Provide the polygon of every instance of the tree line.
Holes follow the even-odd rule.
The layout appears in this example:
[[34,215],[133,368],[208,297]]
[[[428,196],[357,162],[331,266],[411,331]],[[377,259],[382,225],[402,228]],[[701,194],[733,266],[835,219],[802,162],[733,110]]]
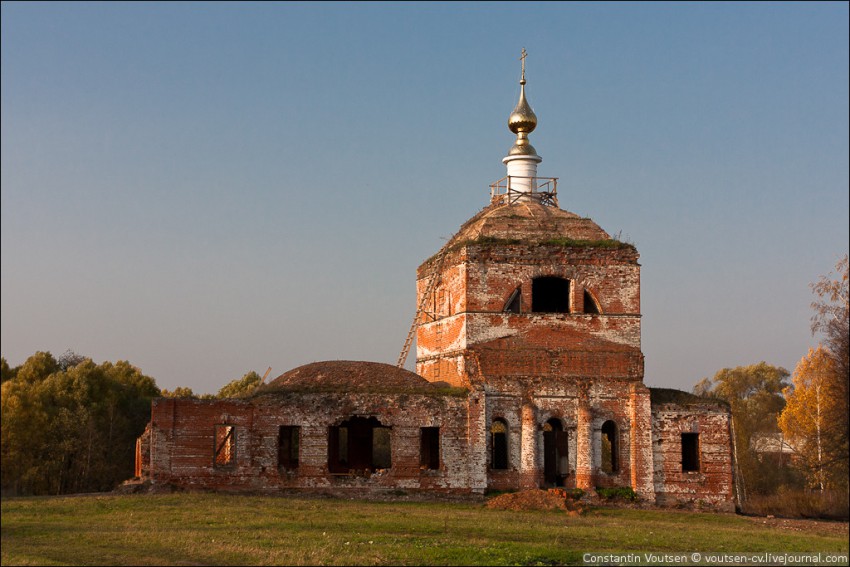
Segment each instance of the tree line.
[[179,387],[172,392],[159,388],[154,380],[126,361],[95,363],[91,359],[69,351],[56,359],[50,352],[39,352],[32,355],[20,366],[12,368],[4,358],[0,358],[0,378],[2,385],[0,444],[0,473],[2,494],[49,495],[111,490],[134,474],[135,442],[150,420],[152,399],[163,396],[212,398],[235,397],[249,392],[261,382],[260,376],[253,371],[227,384],[215,395],[195,396],[189,388]]
[[731,406],[739,476],[745,492],[752,496],[775,494],[779,490],[792,488],[836,491],[846,501],[848,490],[848,445],[850,422],[848,382],[850,378],[850,328],[848,324],[848,255],[836,264],[836,276],[823,276],[811,286],[816,298],[813,304],[812,333],[821,337],[821,343],[803,356],[791,374],[786,369],[762,363],[717,371],[713,378],[704,378],[694,386],[694,394],[726,400]]

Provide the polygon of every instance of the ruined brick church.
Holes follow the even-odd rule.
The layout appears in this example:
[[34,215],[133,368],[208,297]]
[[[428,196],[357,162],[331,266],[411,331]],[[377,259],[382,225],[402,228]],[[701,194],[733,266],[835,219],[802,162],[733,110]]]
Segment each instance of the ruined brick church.
[[640,498],[661,505],[693,504],[720,510],[734,510],[733,471],[729,409],[725,405],[672,390],[644,386],[644,359],[641,349],[640,266],[636,247],[612,238],[592,220],[558,208],[557,179],[536,176],[541,159],[527,137],[538,121],[526,99],[524,59],[519,100],[507,123],[517,137],[506,158],[507,176],[490,186],[490,203],[466,222],[443,248],[419,267],[417,276],[416,373],[403,369],[411,335],[397,365],[348,361],[317,362],[290,370],[243,398],[212,400],[158,398],[152,402],[151,422],[137,444],[137,476],[152,483],[189,488],[264,491],[289,489],[433,491],[459,493],[560,486],[592,492],[598,487],[631,487]]

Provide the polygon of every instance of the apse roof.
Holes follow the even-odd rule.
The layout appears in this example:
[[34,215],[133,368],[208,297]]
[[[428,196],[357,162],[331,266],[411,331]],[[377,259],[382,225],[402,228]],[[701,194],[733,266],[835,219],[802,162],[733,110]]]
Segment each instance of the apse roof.
[[257,390],[256,395],[277,392],[330,392],[353,393],[407,393],[430,394],[455,394],[460,393],[430,382],[413,372],[384,363],[361,361],[346,361],[337,360],[310,363],[288,371]]

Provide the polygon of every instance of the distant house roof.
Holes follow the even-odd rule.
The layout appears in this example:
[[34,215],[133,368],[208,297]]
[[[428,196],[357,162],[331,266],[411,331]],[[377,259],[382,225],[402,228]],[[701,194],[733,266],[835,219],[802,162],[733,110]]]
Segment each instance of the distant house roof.
[[778,432],[774,433],[758,433],[753,435],[750,445],[754,452],[761,454],[767,454],[771,453],[776,454],[795,454],[798,447],[793,444],[789,443],[782,433]]

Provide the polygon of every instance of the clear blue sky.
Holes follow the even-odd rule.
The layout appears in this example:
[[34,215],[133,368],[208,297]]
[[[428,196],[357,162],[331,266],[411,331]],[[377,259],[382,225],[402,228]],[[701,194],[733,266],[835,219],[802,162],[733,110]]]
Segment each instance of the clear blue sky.
[[415,268],[489,200],[488,184],[506,174],[501,160],[514,140],[505,123],[517,99],[520,49],[528,48],[528,97],[540,121],[531,139],[543,159],[539,175],[559,177],[560,205],[635,243],[641,255],[643,335],[647,385],[686,388],[722,368],[765,361],[791,369],[817,339],[809,334],[811,283],[848,250],[848,3],[344,3],[64,3],[2,2],[2,355],[15,366],[39,349],[61,355],[67,348],[100,361],[128,360],[165,387],[187,386],[208,393],[250,370],[273,375],[318,359],[396,360],[415,309]]

